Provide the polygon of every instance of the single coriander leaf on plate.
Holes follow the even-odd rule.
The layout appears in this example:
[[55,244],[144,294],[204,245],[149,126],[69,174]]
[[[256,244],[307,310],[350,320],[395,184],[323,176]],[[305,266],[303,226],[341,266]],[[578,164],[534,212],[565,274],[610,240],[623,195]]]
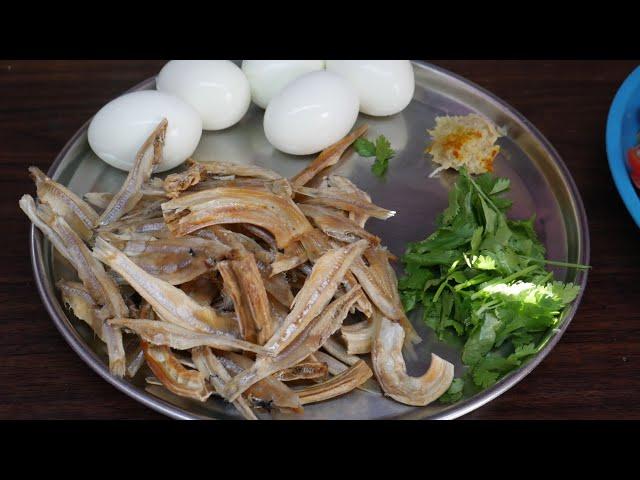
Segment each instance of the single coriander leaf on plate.
[[385,175],[388,169],[389,161],[395,155],[395,151],[391,147],[390,143],[382,134],[376,139],[375,148],[375,153],[376,159],[372,167],[372,171],[374,175],[381,177]]
[[377,176],[378,177],[383,177],[386,173],[388,169],[388,159],[381,160],[377,158],[376,159],[374,163],[371,168],[373,174]]
[[376,140],[375,149],[375,155],[378,160],[383,161],[391,159],[395,155],[395,151],[391,147],[390,143],[388,139],[381,134]]
[[354,143],[354,147],[358,154],[363,157],[372,157],[376,155],[376,147],[374,143],[364,138],[358,138]]

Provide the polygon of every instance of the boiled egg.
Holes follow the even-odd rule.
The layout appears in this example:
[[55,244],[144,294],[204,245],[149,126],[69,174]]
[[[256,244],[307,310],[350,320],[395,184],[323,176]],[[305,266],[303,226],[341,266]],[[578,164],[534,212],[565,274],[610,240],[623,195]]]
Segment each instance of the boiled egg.
[[262,108],[266,109],[270,101],[289,83],[302,75],[315,71],[324,70],[325,66],[324,60],[244,60],[242,64],[242,70],[245,74],[250,84],[252,101]]
[[240,121],[249,108],[251,99],[249,82],[241,69],[232,62],[227,60],[172,60],[166,64],[158,75],[156,84],[158,90],[178,97],[193,107],[201,115],[204,130],[220,130],[228,128]]
[[406,60],[326,60],[326,70],[343,77],[351,83],[358,93],[361,112],[373,116],[387,116],[396,114],[402,111],[412,100],[415,88],[414,72],[410,61]]
[[307,155],[319,152],[347,135],[353,127],[358,115],[359,104],[357,92],[345,79],[331,72],[319,71],[305,74],[290,83],[277,95],[269,103],[264,116],[264,127],[266,138],[277,149],[292,155]]
[[202,121],[198,112],[189,105],[178,98],[158,91],[140,91],[123,95],[104,106],[93,118],[88,129],[88,140],[89,144],[98,157],[114,167],[128,172],[133,165],[138,151],[164,117],[168,122],[162,159],[155,172],[162,172],[173,168],[185,161],[195,151],[202,133]]

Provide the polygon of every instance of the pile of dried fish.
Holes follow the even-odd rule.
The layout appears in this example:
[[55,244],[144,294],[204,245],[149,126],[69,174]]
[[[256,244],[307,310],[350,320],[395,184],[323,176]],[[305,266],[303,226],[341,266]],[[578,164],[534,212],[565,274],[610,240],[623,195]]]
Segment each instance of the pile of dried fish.
[[135,376],[146,364],[149,383],[159,384],[175,394],[204,402],[213,394],[231,402],[245,418],[256,419],[253,409],[277,409],[288,412],[302,412],[304,405],[333,398],[357,388],[375,394],[383,393],[408,405],[426,405],[444,393],[452,382],[454,366],[433,354],[428,372],[417,378],[407,374],[402,352],[420,340],[405,315],[398,296],[396,276],[389,262],[395,259],[365,227],[369,218],[387,219],[396,213],[372,204],[370,196],[347,179],[328,172],[367,127],[361,127],[327,150],[291,180],[260,167],[217,162],[201,163],[189,161],[185,172],[168,175],[164,181],[151,175],[161,159],[167,122],[163,120],[138,152],[135,164],[118,193],[90,192],[84,200],[34,167],[29,170],[37,187],[37,201],[25,194],[19,206],[77,272],[77,281],[60,280],[57,284],[65,304],[105,343],[111,372],[118,376]]

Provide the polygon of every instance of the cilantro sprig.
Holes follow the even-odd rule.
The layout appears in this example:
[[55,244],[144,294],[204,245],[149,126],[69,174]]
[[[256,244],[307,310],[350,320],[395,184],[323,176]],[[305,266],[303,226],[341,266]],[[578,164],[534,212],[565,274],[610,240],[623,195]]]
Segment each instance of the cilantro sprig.
[[424,240],[409,244],[403,259],[406,274],[399,280],[399,289],[406,312],[422,307],[423,321],[435,331],[440,339],[461,348],[463,362],[467,368],[464,376],[454,380],[447,393],[440,398],[440,402],[455,402],[480,390],[490,387],[511,371],[519,367],[542,349],[561,322],[565,311],[579,293],[579,285],[553,281],[553,274],[545,269],[546,264],[581,269],[588,266],[546,260],[544,247],[539,240],[533,227],[534,217],[527,220],[512,220],[506,217],[512,203],[502,195],[509,190],[509,180],[486,174],[473,178],[463,168],[449,195],[449,205],[438,218],[436,231]]
[[387,138],[381,135],[376,139],[375,143],[365,138],[359,138],[354,142],[354,147],[360,156],[368,158],[375,157],[375,160],[371,168],[373,174],[379,177],[383,177],[387,172],[389,165],[389,160],[394,157],[395,152],[391,147],[390,143]]

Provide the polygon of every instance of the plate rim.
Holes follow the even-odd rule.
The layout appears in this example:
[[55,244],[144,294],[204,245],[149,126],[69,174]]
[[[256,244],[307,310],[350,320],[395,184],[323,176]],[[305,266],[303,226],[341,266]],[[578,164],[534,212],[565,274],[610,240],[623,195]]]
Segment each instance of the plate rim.
[[617,190],[626,208],[638,227],[640,227],[640,196],[632,184],[626,164],[626,152],[622,151],[621,142],[622,126],[627,104],[631,96],[640,86],[640,65],[628,75],[618,89],[611,104],[607,118],[606,131],[606,146],[609,168]]
[[[30,229],[30,251],[32,267],[39,294],[51,319],[62,336],[83,361],[87,364],[100,376],[123,393],[146,406],[171,418],[184,420],[197,419],[216,420],[216,417],[200,415],[186,410],[143,390],[126,379],[112,376],[107,366],[83,340],[62,309],[48,281],[42,250],[43,235],[32,225]],[[540,131],[516,109],[489,91],[469,80],[446,69],[421,60],[415,60],[411,62],[422,68],[430,69],[464,84],[507,111],[527,129],[551,156],[569,190],[581,242],[578,261],[589,265],[590,257],[590,235],[586,213],[580,193],[571,174],[558,152]],[[578,273],[577,282],[581,288],[578,296],[567,312],[564,320],[556,332],[538,354],[521,368],[506,376],[490,388],[472,397],[429,416],[420,414],[420,410],[414,410],[394,418],[433,419],[455,419],[479,408],[502,394],[517,384],[543,361],[559,341],[570,324],[581,302],[587,283],[588,271]],[[46,173],[51,176],[80,137],[85,134],[91,120],[90,117],[63,147]],[[156,81],[156,75],[141,82],[118,96],[148,87]]]

